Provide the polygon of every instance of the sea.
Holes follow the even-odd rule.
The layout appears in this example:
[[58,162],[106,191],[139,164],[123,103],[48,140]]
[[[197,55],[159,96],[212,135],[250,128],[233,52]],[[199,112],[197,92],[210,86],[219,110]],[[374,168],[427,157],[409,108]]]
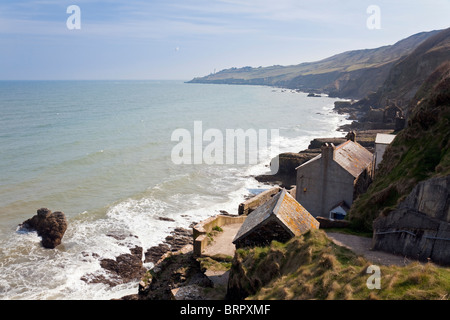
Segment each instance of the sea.
[[[145,250],[162,242],[177,227],[189,228],[193,224],[224,211],[237,215],[238,205],[250,194],[255,194],[270,187],[256,181],[255,175],[268,173],[273,154],[268,151],[297,152],[306,149],[313,138],[344,136],[343,132],[336,131],[339,126],[350,122],[345,116],[333,112],[335,97],[307,97],[307,93],[274,87],[212,84],[190,84],[183,81],[0,81],[0,300],[107,300],[137,293],[138,281],[113,286],[88,281],[92,275],[110,276],[100,266],[99,260],[130,252],[130,247],[139,246]],[[206,151],[212,140],[207,140],[205,132],[216,133],[214,146],[227,146],[227,130],[267,134],[268,145],[258,144],[258,160],[212,162],[206,159]],[[35,215],[38,208],[64,212],[68,225],[61,244],[54,249],[44,249],[36,232],[25,232],[17,227],[24,221]],[[175,161],[182,145],[182,155],[193,161]],[[221,155],[218,147],[213,155]],[[246,154],[253,152],[245,149]]]

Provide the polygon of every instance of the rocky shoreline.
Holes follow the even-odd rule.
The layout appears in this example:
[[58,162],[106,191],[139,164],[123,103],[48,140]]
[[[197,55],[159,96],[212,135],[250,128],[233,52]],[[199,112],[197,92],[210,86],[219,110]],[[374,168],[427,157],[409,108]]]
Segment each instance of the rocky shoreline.
[[[189,288],[186,293],[181,293],[187,298],[203,299],[208,298],[201,294],[204,288],[209,288],[213,285],[204,272],[198,260],[192,256],[193,235],[192,228],[196,223],[192,223],[189,228],[177,227],[159,244],[149,248],[143,248],[135,244],[137,236],[130,234],[123,234],[111,232],[106,235],[117,240],[118,244],[127,247],[129,251],[114,258],[105,258],[94,252],[82,252],[82,259],[89,260],[95,259],[100,264],[101,270],[93,273],[83,275],[80,279],[89,284],[102,283],[112,287],[129,282],[140,282],[136,294],[120,298],[125,300],[156,299],[172,299],[171,289],[178,288]],[[260,175],[251,177],[262,183],[271,186],[279,186],[289,190],[296,186],[296,173],[295,168],[320,154],[322,144],[326,142],[337,145],[346,141],[346,137],[337,137],[333,138],[316,138],[311,141],[307,149],[296,152],[283,153],[279,155],[279,172],[274,175]],[[64,214],[58,212],[54,213],[47,209],[40,209],[37,216],[24,222],[20,227],[25,228],[44,228],[44,218],[56,221],[62,225],[58,240],[52,235],[53,243],[49,244],[42,232],[43,246],[51,248],[60,242],[68,223],[61,223],[58,214],[62,216]],[[358,131],[356,141],[371,151],[374,147],[375,134],[381,130]],[[341,113],[348,112],[341,104],[337,104],[335,110]],[[336,128],[341,132],[356,125],[345,126]],[[160,220],[174,220],[164,217],[159,217]],[[246,199],[250,198],[255,195],[249,194]],[[169,257],[176,257],[172,259],[165,259]],[[150,273],[152,280],[148,279]],[[359,123],[356,127],[360,127]],[[52,218],[56,214],[56,218]]]
[[[193,243],[192,230],[177,228],[166,238],[164,242],[150,248],[144,253],[144,263],[154,263],[154,268],[142,274],[137,294],[130,295],[120,298],[124,300],[140,300],[173,299],[173,294],[171,290],[176,289],[183,292],[182,299],[193,299],[200,300],[209,298],[203,293],[213,286],[212,282],[205,275],[199,261],[193,256],[191,247]],[[307,149],[297,152],[283,153],[279,155],[280,166],[278,174],[253,176],[257,181],[270,186],[276,185],[288,189],[295,187],[296,181],[296,167],[320,154],[322,144],[326,142],[337,145],[346,141],[346,137],[336,137],[332,138],[316,138],[311,141]],[[374,150],[375,135],[381,130],[363,130],[357,132],[356,141],[370,150]],[[345,125],[335,130],[341,132],[350,127]],[[392,129],[380,131],[392,132]]]

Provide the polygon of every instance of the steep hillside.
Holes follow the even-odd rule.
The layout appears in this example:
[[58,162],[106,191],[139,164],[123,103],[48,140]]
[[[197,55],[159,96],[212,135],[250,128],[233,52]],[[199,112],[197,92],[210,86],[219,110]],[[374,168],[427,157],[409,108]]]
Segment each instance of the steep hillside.
[[306,91],[324,92],[334,96],[359,99],[364,98],[368,93],[376,91],[383,83],[387,77],[392,66],[402,58],[410,53],[425,40],[439,32],[440,31],[432,31],[417,34],[400,41],[395,44],[374,49],[358,50],[345,52],[319,61],[290,66],[277,66],[253,68],[249,67],[228,69],[203,77],[192,79],[189,83],[219,83],[234,84],[267,85],[284,87]]
[[332,242],[322,230],[312,230],[302,236],[294,238],[285,244],[274,242],[269,246],[237,250],[233,262],[230,274],[227,297],[231,299],[290,300],[329,299],[333,300],[356,299],[360,300],[373,299],[398,300],[411,299],[418,300],[447,299],[450,288],[450,272],[448,268],[440,268],[430,263],[425,265],[414,263],[404,267],[394,266],[381,266],[382,279],[379,289],[371,290],[366,283],[374,284],[369,278],[368,268],[372,263],[363,258],[356,255],[351,251]]
[[450,60],[450,28],[449,28],[431,36],[422,43],[411,53],[394,64],[382,86],[365,101],[361,101],[362,104],[369,105],[376,108],[386,106],[388,100],[393,99],[398,101],[400,105],[407,106],[407,103],[413,98],[420,87],[433,71],[443,63]]
[[410,113],[407,127],[398,134],[394,141],[386,150],[378,172],[368,192],[355,201],[349,214],[349,218],[359,229],[371,230],[373,221],[380,214],[386,215],[396,207],[411,191],[419,182],[433,177],[450,175],[450,61],[442,65],[430,75],[428,79],[417,92],[409,107]]

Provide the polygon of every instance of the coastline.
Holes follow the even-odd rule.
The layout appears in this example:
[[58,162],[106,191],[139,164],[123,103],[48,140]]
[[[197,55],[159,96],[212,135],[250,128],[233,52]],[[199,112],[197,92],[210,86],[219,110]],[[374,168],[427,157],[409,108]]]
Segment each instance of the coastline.
[[[180,227],[175,228],[179,232],[172,232],[173,236],[169,236],[162,242],[150,248],[148,248],[144,255],[146,263],[153,263],[153,267],[148,270],[140,280],[137,290],[137,293],[121,297],[119,300],[134,300],[147,299],[151,294],[149,293],[148,276],[149,273],[153,275],[155,271],[160,273],[165,269],[178,270],[182,267],[190,269],[194,269],[197,274],[194,278],[200,278],[200,284],[206,287],[210,287],[214,285],[204,277],[204,272],[193,255],[193,235],[192,230],[194,223],[187,229]],[[288,172],[297,166],[315,157],[320,151],[320,145],[324,142],[332,142],[336,143],[346,141],[345,137],[334,137],[328,138],[316,137],[311,140],[309,146],[305,149],[298,152],[286,153],[290,155],[294,154],[298,155],[293,163],[289,160],[285,163],[280,163],[280,168],[281,174],[269,175],[252,175],[247,178],[254,179],[259,183],[270,188],[276,186],[288,189],[292,192],[295,182],[292,178],[292,172]],[[375,132],[371,131],[367,131],[362,134],[359,141],[369,148],[374,146]],[[186,289],[190,293],[183,298],[201,300],[212,298],[207,296],[203,296],[196,290]],[[193,284],[185,284],[186,279],[184,275],[179,284],[173,283],[170,275],[162,275],[170,282],[169,287],[189,287]],[[157,288],[166,293],[162,296],[156,294],[157,299],[172,299],[173,297],[167,293],[167,288],[161,289],[161,282]],[[334,132],[344,132],[351,124],[339,125],[335,128]],[[175,266],[171,266],[165,265],[166,258],[175,256],[179,258],[170,259]],[[256,196],[257,195],[247,190],[246,200]],[[233,216],[239,215],[231,214],[224,210],[220,210],[221,214]],[[193,282],[197,286],[198,279]],[[334,107],[333,112],[338,112]],[[350,118],[351,114],[345,114]],[[213,295],[213,299],[218,298]],[[207,219],[214,217],[213,215]]]

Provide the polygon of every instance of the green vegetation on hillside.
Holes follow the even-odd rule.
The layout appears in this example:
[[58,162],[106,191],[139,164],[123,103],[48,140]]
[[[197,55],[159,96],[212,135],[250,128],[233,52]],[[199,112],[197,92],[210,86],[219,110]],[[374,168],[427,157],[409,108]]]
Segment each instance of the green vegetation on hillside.
[[371,230],[373,220],[380,214],[387,214],[395,208],[411,191],[418,182],[437,176],[442,176],[450,174],[450,62],[443,65],[434,72],[419,90],[412,104],[407,128],[401,131],[386,151],[375,178],[367,193],[359,197],[353,204],[348,217],[359,230]]
[[237,250],[231,270],[228,294],[230,298],[260,299],[265,300],[274,299],[278,300],[301,299],[387,299],[391,300],[402,299],[449,299],[450,285],[450,269],[438,267],[430,263],[422,264],[414,262],[405,267],[391,266],[380,266],[381,276],[380,281],[381,289],[369,289],[366,282],[373,283],[367,270],[372,263],[343,247],[338,246],[331,241],[322,230],[313,230],[300,237],[295,237],[285,244],[273,241],[269,247],[259,247]]

